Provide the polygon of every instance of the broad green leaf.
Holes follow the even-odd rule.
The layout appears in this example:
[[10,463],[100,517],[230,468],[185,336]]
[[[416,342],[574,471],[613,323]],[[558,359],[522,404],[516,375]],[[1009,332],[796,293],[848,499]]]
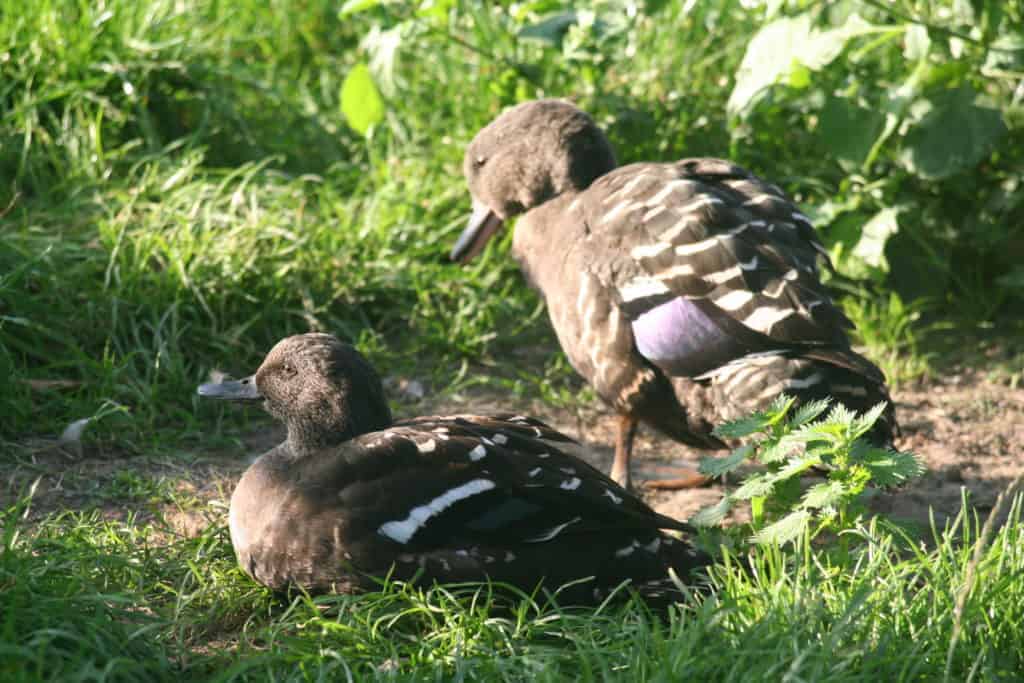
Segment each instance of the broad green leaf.
[[811,513],[806,510],[798,510],[787,515],[778,521],[762,529],[751,537],[752,542],[760,545],[769,544],[782,544],[793,541],[803,534],[811,517]]
[[547,17],[536,23],[524,27],[517,33],[520,39],[539,42],[552,47],[559,47],[566,33],[570,27],[578,22],[578,14],[574,11],[566,11]]
[[1002,286],[1011,289],[1024,290],[1024,265],[1019,265],[1010,269],[1009,272],[999,277],[996,281]]
[[1024,71],[1024,33],[1008,33],[1000,36],[992,44],[993,49],[989,49],[982,71],[988,71],[993,70]]
[[812,30],[807,41],[797,46],[797,59],[804,65],[813,70],[819,70],[833,61],[840,55],[850,39],[862,35],[878,32],[879,29],[855,13],[848,17],[842,26],[822,31]]
[[710,477],[719,477],[727,473],[732,471],[746,460],[754,452],[754,446],[751,444],[746,444],[736,449],[728,456],[721,458],[717,458],[708,456],[701,458],[699,468],[700,473]]
[[724,496],[717,504],[703,508],[687,520],[691,524],[698,527],[707,527],[716,525],[720,523],[733,506],[733,500],[728,496]]
[[417,9],[417,15],[429,18],[439,22],[446,20],[449,12],[455,4],[455,0],[422,0]]
[[931,43],[927,28],[919,24],[913,24],[907,27],[904,38],[904,46],[903,53],[905,58],[909,61],[916,61],[927,56]]
[[343,17],[370,9],[380,4],[382,0],[347,0],[342,6],[339,12],[339,17]]
[[807,40],[810,30],[810,16],[805,14],[796,17],[779,19],[762,27],[748,44],[736,76],[736,82],[727,104],[727,110],[730,115],[744,114],[753,102],[764,90],[787,77],[796,57],[797,45]]
[[829,96],[820,114],[817,133],[831,153],[839,160],[846,170],[858,169],[864,162],[885,126],[885,114],[877,109],[868,109],[846,99]]
[[782,82],[792,83],[796,87],[805,87],[809,82],[808,74],[801,72],[801,66],[814,71],[819,70],[839,56],[851,38],[880,30],[856,14],[849,16],[842,26],[822,31],[812,28],[810,14],[806,13],[795,17],[778,19],[762,27],[749,43],[736,76],[736,82],[727,104],[727,110],[730,115],[745,114],[759,95],[772,85]]
[[[898,216],[899,212],[896,208],[886,208],[874,215],[863,227],[861,237],[852,253],[864,262],[883,271],[888,272],[889,265],[885,255],[885,247],[889,238],[899,230]],[[834,421],[830,415],[829,422]]]
[[402,42],[403,34],[407,27],[404,22],[388,30],[382,30],[377,26],[373,26],[363,40],[362,45],[370,55],[369,68],[373,78],[387,96],[394,96],[396,92],[395,79],[395,60],[397,52]]
[[365,63],[358,63],[347,75],[342,85],[341,94],[341,109],[349,126],[362,135],[367,136],[373,127],[383,120],[385,112],[383,101],[373,80],[368,67]]
[[975,93],[970,87],[945,91],[926,100],[931,109],[911,129],[904,139],[901,161],[915,174],[929,180],[943,179],[974,166],[988,156],[995,144],[1008,132],[1000,111],[975,104]]

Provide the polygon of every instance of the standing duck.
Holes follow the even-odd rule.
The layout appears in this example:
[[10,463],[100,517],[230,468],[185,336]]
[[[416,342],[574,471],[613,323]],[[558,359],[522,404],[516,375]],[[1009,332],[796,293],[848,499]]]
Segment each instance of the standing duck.
[[[572,365],[619,414],[611,477],[629,488],[632,444],[639,421],[686,445],[713,451],[727,446],[711,432],[715,425],[763,407],[783,391],[802,401],[830,396],[858,412],[890,399],[880,369],[852,350],[846,332],[853,324],[832,301],[819,278],[819,259],[832,267],[814,229],[781,190],[726,160],[695,157],[672,163],[637,163],[618,168],[611,144],[590,116],[563,100],[539,100],[512,107],[479,132],[466,150],[464,169],[474,204],[470,222],[452,250],[453,260],[468,261],[509,218],[522,214],[513,235],[513,252],[530,283],[541,291],[557,336]],[[879,443],[891,442],[895,421],[891,403],[872,434]],[[679,480],[648,483],[666,488],[699,485],[704,479],[694,474]]]
[[379,577],[431,582],[498,581],[531,591],[542,581],[549,589],[592,576],[558,594],[560,602],[585,603],[603,599],[626,580],[652,602],[680,597],[668,573],[671,568],[684,580],[709,560],[704,554],[661,530],[690,530],[687,525],[661,515],[595,469],[564,451],[576,443],[539,421],[524,416],[431,416],[393,422],[377,373],[355,349],[326,334],[304,334],[280,340],[251,378],[200,385],[197,393],[206,398],[261,402],[268,412],[287,426],[287,440],[258,458],[244,474],[232,496],[229,517],[230,534],[240,565],[255,580],[276,590],[293,584],[312,591],[354,592],[379,588]]

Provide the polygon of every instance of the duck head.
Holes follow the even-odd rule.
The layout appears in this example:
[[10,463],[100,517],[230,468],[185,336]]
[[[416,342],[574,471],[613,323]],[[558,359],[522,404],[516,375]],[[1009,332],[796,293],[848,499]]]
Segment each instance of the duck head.
[[616,167],[614,152],[609,141],[590,116],[566,101],[547,99],[524,103],[507,110],[479,132],[467,148],[464,163],[464,171],[472,198],[473,209],[468,224],[452,249],[451,259],[465,263],[476,256],[507,219],[530,210],[563,193],[582,191],[597,178]]
[[309,333],[285,338],[276,344],[253,375],[240,380],[230,380],[200,385],[197,391],[201,397],[224,400],[250,402],[261,401],[269,413],[286,424],[290,446],[296,454],[337,444],[364,433],[380,430],[391,424],[391,416],[379,376],[370,364],[356,349],[327,334]]

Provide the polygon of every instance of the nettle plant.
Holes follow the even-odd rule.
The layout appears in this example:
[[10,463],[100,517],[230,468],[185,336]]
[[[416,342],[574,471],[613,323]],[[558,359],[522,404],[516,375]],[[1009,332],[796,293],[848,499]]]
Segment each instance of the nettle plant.
[[[700,472],[710,477],[723,477],[748,461],[755,461],[765,468],[746,477],[736,489],[726,493],[717,504],[702,509],[689,522],[704,527],[717,525],[733,507],[745,501],[751,503],[753,535],[750,540],[758,544],[783,544],[807,536],[813,538],[826,531],[837,533],[853,527],[864,513],[866,500],[874,488],[900,485],[921,474],[924,468],[914,454],[873,446],[864,438],[885,409],[884,403],[860,415],[841,405],[824,400],[807,403],[790,414],[796,400],[783,394],[765,410],[719,426],[714,433],[724,439],[747,439],[745,443],[724,458],[706,457],[701,460]],[[826,481],[803,486],[800,477],[813,470],[821,474]]]

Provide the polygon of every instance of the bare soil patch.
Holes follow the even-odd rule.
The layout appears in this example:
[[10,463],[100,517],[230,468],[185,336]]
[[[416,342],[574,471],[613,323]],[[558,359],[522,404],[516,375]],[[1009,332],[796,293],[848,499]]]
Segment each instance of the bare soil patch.
[[[153,521],[169,536],[194,536],[210,523],[223,523],[231,491],[251,458],[283,439],[283,431],[273,425],[239,436],[244,447],[230,452],[197,450],[172,454],[127,457],[116,452],[73,453],[53,442],[33,441],[10,445],[0,457],[0,506],[9,506],[37,480],[28,519],[66,510],[94,510],[111,519],[122,519],[132,513],[139,522]],[[989,511],[999,493],[1024,469],[1024,389],[1010,386],[975,369],[944,373],[894,393],[903,434],[896,444],[921,456],[928,469],[926,475],[904,488],[883,493],[873,500],[874,509],[901,520],[927,524],[932,510],[939,525],[960,510],[963,492],[981,515]],[[614,417],[600,406],[556,407],[531,399],[513,399],[492,391],[475,390],[471,393],[419,399],[400,391],[399,416],[469,412],[517,412],[535,415],[582,442],[580,454],[605,471],[611,469]],[[700,454],[642,427],[637,440],[634,463],[634,482],[671,476],[676,467],[696,467]],[[646,499],[660,512],[683,519],[721,498],[722,483],[687,491],[642,491]],[[732,519],[740,519],[746,514],[741,509]]]

